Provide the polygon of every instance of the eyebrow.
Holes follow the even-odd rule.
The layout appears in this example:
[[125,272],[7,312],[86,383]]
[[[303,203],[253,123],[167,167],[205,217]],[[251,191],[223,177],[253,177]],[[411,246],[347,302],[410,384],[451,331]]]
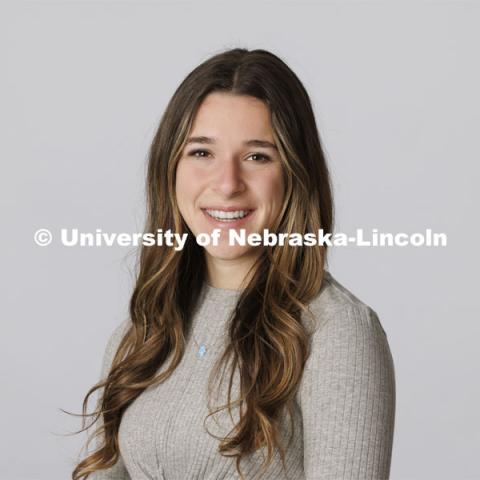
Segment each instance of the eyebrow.
[[[269,148],[276,150],[278,150],[276,145],[266,140],[255,139],[251,139],[243,142],[244,146],[251,146]],[[195,143],[206,144],[214,144],[217,142],[214,138],[203,136],[194,136],[196,137],[191,137],[187,140],[187,144]]]

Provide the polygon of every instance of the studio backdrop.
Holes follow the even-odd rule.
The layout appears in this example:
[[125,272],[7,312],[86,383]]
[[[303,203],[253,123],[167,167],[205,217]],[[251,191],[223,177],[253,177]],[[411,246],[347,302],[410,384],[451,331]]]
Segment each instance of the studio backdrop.
[[[480,5],[473,1],[258,1],[254,2],[176,1],[19,1],[0,4],[0,125],[3,307],[0,358],[2,408],[0,478],[7,480],[62,480],[69,479],[87,435],[73,433],[81,428],[81,419],[63,412],[81,413],[82,401],[89,388],[98,381],[107,339],[126,317],[135,274],[135,245],[63,245],[60,230],[98,233],[143,232],[145,216],[145,179],[148,150],[164,109],[181,80],[200,62],[228,48],[267,49],[283,59],[296,73],[309,92],[332,179],[335,207],[335,230],[353,236],[358,230],[406,234],[406,245],[337,245],[329,250],[329,271],[379,313],[395,362],[397,396],[391,475],[394,480],[480,480],[479,452],[480,438],[478,255],[480,72],[478,60]],[[442,233],[439,245],[428,244],[427,236]]]

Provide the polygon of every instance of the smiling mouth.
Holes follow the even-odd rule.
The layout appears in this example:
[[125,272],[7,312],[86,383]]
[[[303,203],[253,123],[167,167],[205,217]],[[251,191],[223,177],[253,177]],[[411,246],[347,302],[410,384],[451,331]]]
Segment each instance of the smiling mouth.
[[232,211],[228,211],[213,209],[202,209],[208,216],[215,220],[228,223],[229,222],[234,222],[244,218],[248,216],[254,210],[248,209],[241,209]]

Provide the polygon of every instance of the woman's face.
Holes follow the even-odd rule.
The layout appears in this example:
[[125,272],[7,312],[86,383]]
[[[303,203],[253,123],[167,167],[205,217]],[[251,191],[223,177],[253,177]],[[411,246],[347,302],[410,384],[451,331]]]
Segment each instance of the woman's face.
[[187,144],[177,165],[176,178],[176,194],[179,210],[184,220],[195,236],[201,233],[211,234],[215,228],[221,230],[218,246],[206,246],[207,255],[218,259],[231,260],[251,257],[255,259],[261,247],[229,245],[228,229],[245,229],[246,234],[263,233],[263,229],[272,227],[280,212],[284,195],[284,183],[280,156],[274,144],[269,110],[265,103],[253,97],[214,92],[207,96],[198,109]]

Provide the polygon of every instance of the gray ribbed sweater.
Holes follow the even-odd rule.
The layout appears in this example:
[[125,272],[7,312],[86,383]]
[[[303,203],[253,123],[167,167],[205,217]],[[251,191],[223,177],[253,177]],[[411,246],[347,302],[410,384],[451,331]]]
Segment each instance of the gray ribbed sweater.
[[[395,417],[395,385],[394,366],[386,335],[376,313],[327,273],[320,294],[309,304],[315,320],[311,354],[306,364],[296,402],[294,440],[286,455],[287,470],[283,471],[278,451],[266,475],[260,478],[267,480],[385,479],[389,477]],[[208,375],[226,337],[226,320],[238,297],[239,291],[219,289],[206,284],[193,318],[193,336],[198,344],[206,343],[207,353],[199,357],[198,347],[189,335],[185,356],[171,377],[160,385],[145,390],[125,411],[119,429],[120,459],[113,468],[97,472],[90,477],[96,480],[204,480],[239,479],[233,458],[223,457],[217,451],[218,441],[204,430],[203,421],[208,412],[206,390]],[[106,375],[119,342],[129,323],[125,321],[112,333],[105,351],[102,370],[102,378]],[[234,425],[226,410],[208,419],[205,426],[215,435],[226,434]],[[262,459],[258,451],[241,464],[246,479],[256,479]],[[215,406],[226,400],[226,388],[221,388],[219,396],[212,397]],[[235,378],[232,400],[238,393],[238,377]],[[285,435],[289,433],[287,419],[282,427]]]

